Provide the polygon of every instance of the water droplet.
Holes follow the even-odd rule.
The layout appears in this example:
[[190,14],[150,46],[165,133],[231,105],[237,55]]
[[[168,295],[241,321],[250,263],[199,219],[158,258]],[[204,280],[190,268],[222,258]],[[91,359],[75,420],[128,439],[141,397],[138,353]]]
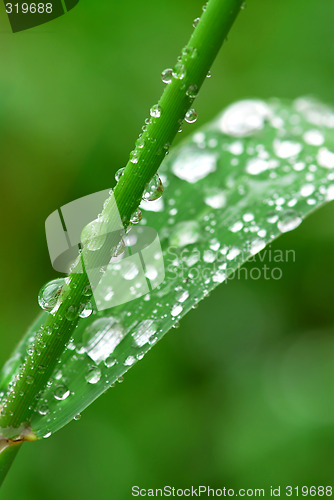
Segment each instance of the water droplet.
[[291,141],[282,141],[278,139],[275,139],[273,145],[275,154],[280,158],[285,159],[295,156],[296,156],[300,153],[302,149],[302,145],[300,143]]
[[258,253],[263,249],[265,248],[266,244],[266,243],[264,240],[260,239],[256,239],[251,243],[250,250],[251,255],[254,255]]
[[238,221],[234,223],[229,229],[231,232],[235,233],[240,231],[240,229],[241,231],[243,227],[243,223],[242,221]]
[[208,71],[207,76],[206,74],[206,78],[208,78],[208,79],[212,77],[212,75],[211,71]]
[[249,174],[253,175],[257,175],[269,169],[269,163],[265,160],[258,158],[251,158],[248,162],[246,166],[246,170]]
[[110,368],[116,365],[117,364],[117,360],[113,356],[109,356],[105,359],[104,363],[107,368]]
[[123,174],[125,169],[125,167],[124,167],[122,168],[121,168],[118,170],[117,171],[115,174],[115,179],[117,183]]
[[326,201],[330,201],[334,200],[334,185],[330,185],[327,190],[326,197]]
[[[80,318],[85,318],[89,317],[92,313],[93,312],[93,308],[91,303],[90,301],[86,303],[88,304],[83,305],[83,309],[81,313],[79,315]],[[82,310],[82,307],[81,308]]]
[[323,147],[319,149],[317,156],[317,160],[320,166],[326,168],[330,169],[334,168],[334,152],[329,151],[328,149]]
[[179,304],[175,304],[172,309],[171,311],[171,315],[174,317],[178,316],[182,313],[183,309],[183,306]]
[[66,317],[69,321],[73,321],[78,317],[79,313],[79,308],[75,306],[70,306],[67,310],[65,315]]
[[38,409],[38,413],[43,416],[47,415],[49,412],[49,408],[47,404],[42,404]]
[[218,126],[222,131],[224,133],[236,137],[242,137],[251,135],[257,131],[261,130],[264,126],[265,121],[268,120],[271,114],[270,108],[263,101],[257,100],[243,100],[229,106],[222,114],[218,122]]
[[324,138],[323,134],[319,131],[315,129],[313,129],[304,133],[303,138],[306,143],[310,145],[317,146],[321,146],[324,142]]
[[198,24],[200,20],[200,17],[198,17],[194,19],[192,25],[195,29]]
[[198,223],[193,220],[188,221],[184,221],[179,223],[175,225],[170,236],[169,240],[170,244],[175,246],[182,247],[187,245],[192,244],[197,242],[200,236],[200,228]]
[[130,219],[130,223],[134,224],[138,224],[141,220],[142,218],[142,214],[140,210],[141,209],[137,209],[132,215]]
[[283,233],[296,229],[301,223],[302,219],[296,211],[292,209],[289,209],[279,214],[279,219],[277,223],[277,226],[279,230]]
[[192,99],[196,98],[198,93],[198,89],[197,85],[193,84],[190,84],[186,91],[186,95],[190,98]]
[[163,83],[167,84],[171,83],[172,79],[172,69],[170,68],[166,68],[161,74],[161,76]]
[[129,356],[125,359],[124,364],[126,366],[131,366],[137,361],[136,358],[136,357],[129,355],[131,356]]
[[121,324],[112,317],[106,318],[99,318],[85,328],[82,340],[84,346],[85,346],[87,355],[97,364],[107,359],[125,336],[125,331]]
[[74,416],[74,420],[77,421],[81,419],[81,415],[79,412],[78,414]]
[[70,392],[66,385],[62,384],[61,384],[57,386],[54,391],[54,398],[57,400],[65,400],[70,394]]
[[172,71],[172,76],[177,79],[181,80],[185,77],[186,69],[185,71],[185,66],[180,62],[178,62],[174,67]]
[[314,185],[312,184],[306,184],[304,185],[303,185],[300,191],[301,196],[305,197],[309,197],[310,196],[314,193],[315,189]]
[[195,109],[192,108],[188,110],[185,116],[185,121],[188,123],[192,123],[196,122],[196,121],[198,117],[197,112],[196,113]]
[[85,377],[86,381],[91,384],[95,384],[99,382],[101,378],[101,371],[97,366],[93,366],[89,368],[88,372]]
[[163,190],[163,186],[160,178],[158,174],[155,174],[151,181],[146,185],[144,194],[143,195],[143,200],[148,201],[153,201],[158,199],[162,196]]
[[51,311],[56,305],[62,289],[65,283],[64,277],[59,279],[53,280],[45,284],[41,289],[38,296],[38,302],[41,308],[47,311]]
[[207,205],[215,209],[219,209],[224,207],[226,205],[227,199],[226,201],[226,196],[224,192],[218,188],[217,188],[211,187],[213,188],[209,188],[205,189],[205,196],[204,200]]
[[93,251],[99,250],[103,245],[106,239],[106,234],[108,231],[107,226],[108,226],[107,222],[105,218],[101,216],[97,218],[87,225],[84,228],[81,233],[81,240],[84,245],[88,250]]
[[150,110],[150,116],[155,118],[159,118],[160,117],[162,112],[161,107],[157,104],[154,104]]
[[45,439],[49,438],[52,434],[51,432],[47,432],[47,433],[43,435],[43,439]]
[[157,326],[156,322],[152,319],[147,319],[140,322],[136,327],[135,331],[132,335],[134,342],[137,347],[141,347],[148,343],[153,335],[155,335],[157,331]]
[[178,177],[191,183],[194,183],[206,177],[210,173],[216,171],[216,155],[212,153],[208,153],[188,148],[181,151],[176,158],[172,166],[173,173]]

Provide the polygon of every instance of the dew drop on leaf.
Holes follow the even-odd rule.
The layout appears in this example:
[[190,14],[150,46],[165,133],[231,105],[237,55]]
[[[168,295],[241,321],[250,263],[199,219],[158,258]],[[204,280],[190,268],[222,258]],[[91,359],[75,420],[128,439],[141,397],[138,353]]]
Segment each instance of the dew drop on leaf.
[[49,282],[44,285],[41,289],[38,296],[38,302],[41,308],[47,311],[51,311],[56,305],[62,289],[65,283],[65,278],[59,278],[61,279],[56,279]]

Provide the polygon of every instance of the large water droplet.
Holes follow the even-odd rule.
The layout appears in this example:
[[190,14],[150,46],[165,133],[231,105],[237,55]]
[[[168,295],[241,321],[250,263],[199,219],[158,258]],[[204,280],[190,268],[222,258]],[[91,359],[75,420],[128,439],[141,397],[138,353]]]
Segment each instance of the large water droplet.
[[194,108],[192,108],[188,110],[185,116],[185,121],[188,123],[193,123],[197,121],[198,115]]
[[191,220],[187,221],[181,222],[175,225],[169,238],[170,244],[175,246],[182,247],[187,245],[192,244],[197,242],[200,236],[200,228],[198,222]]
[[150,339],[154,336],[157,331],[157,326],[156,322],[152,319],[148,319],[150,320],[145,320],[141,322],[136,326],[135,330],[132,334],[134,341],[135,345],[139,347],[141,347],[148,343],[149,343]]
[[65,278],[59,278],[61,279],[56,279],[49,282],[44,285],[41,289],[38,296],[38,302],[41,308],[47,311],[51,311],[56,305],[62,289],[65,283]]
[[266,120],[270,118],[271,114],[270,108],[263,101],[257,100],[243,100],[228,107],[221,116],[218,122],[218,126],[225,134],[237,137],[241,137],[248,136],[262,129]]
[[95,384],[99,382],[101,378],[101,371],[97,366],[93,366],[89,368],[88,372],[85,377],[86,381],[91,384]]
[[162,113],[161,107],[157,104],[154,104],[150,110],[150,116],[155,118],[159,118],[161,115],[161,111]]
[[277,223],[277,226],[279,230],[283,233],[296,229],[301,223],[302,222],[302,218],[300,216],[296,211],[292,209],[289,209],[279,214],[279,219]]
[[83,334],[82,342],[85,347],[87,355],[97,364],[107,359],[112,354],[114,350],[124,337],[125,333],[124,329],[121,324],[111,317],[107,318],[100,318],[96,320],[88,326],[86,328]]
[[146,185],[145,190],[143,196],[143,200],[148,201],[153,201],[158,199],[162,196],[163,190],[163,186],[160,178],[158,174],[155,174],[151,181]]
[[70,391],[66,385],[62,384],[59,384],[54,390],[54,398],[58,400],[64,400],[70,395]]
[[287,140],[282,141],[278,139],[275,139],[273,145],[275,154],[280,158],[285,159],[295,156],[296,156],[300,153],[302,149],[302,145],[300,143],[291,141],[285,141]]
[[84,245],[88,250],[93,251],[99,250],[102,247],[106,240],[107,226],[107,222],[104,217],[100,216],[84,227],[81,234],[81,240]]
[[162,70],[161,76],[163,83],[167,84],[171,83],[172,79],[172,69],[170,68],[168,68],[163,71]]
[[330,169],[334,168],[334,152],[329,151],[328,149],[323,147],[319,149],[317,156],[317,160],[320,166],[326,168]]
[[185,77],[186,69],[185,71],[185,66],[180,62],[178,62],[174,67],[172,71],[172,76],[177,79],[181,80]]
[[181,151],[172,165],[172,172],[178,177],[191,183],[194,183],[202,179],[212,172],[216,171],[216,155],[212,153],[201,152],[197,150],[187,149]]

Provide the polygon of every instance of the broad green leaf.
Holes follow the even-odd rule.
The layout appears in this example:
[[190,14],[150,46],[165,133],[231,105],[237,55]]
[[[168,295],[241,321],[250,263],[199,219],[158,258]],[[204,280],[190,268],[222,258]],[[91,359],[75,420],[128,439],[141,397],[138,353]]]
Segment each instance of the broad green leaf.
[[[210,124],[188,138],[166,158],[159,173],[166,189],[161,200],[142,203],[143,218],[141,225],[152,227],[158,231],[163,251],[166,275],[162,284],[143,298],[100,312],[81,320],[69,345],[63,355],[59,367],[42,396],[31,426],[38,437],[47,436],[61,428],[115,382],[149,350],[157,341],[218,284],[223,282],[240,266],[282,233],[295,229],[309,213],[334,198],[334,111],[313,99],[302,98],[292,102],[275,99],[265,102],[257,100],[242,101],[231,106]],[[7,364],[5,381],[17,371],[17,362],[31,340],[31,331],[20,347],[12,366]],[[39,326],[36,322],[35,334]]]

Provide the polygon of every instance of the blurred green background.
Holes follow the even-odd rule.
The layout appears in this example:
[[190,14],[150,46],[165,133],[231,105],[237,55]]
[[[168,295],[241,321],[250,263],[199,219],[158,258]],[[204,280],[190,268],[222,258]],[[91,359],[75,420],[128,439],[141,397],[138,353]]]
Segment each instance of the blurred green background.
[[[334,203],[311,216],[298,230],[279,239],[271,248],[296,250],[296,262],[284,263],[281,281],[256,281],[236,280],[220,287],[157,345],[145,359],[126,375],[124,383],[111,390],[84,412],[81,421],[74,422],[48,440],[23,447],[1,492],[3,499],[52,499],[131,498],[131,486],[154,487],[207,484],[212,487],[257,488],[281,485],[325,485],[334,483],[334,391],[333,386],[334,328]],[[124,165],[151,105],[157,100],[163,88],[159,75],[163,69],[172,65],[191,32],[192,19],[201,14],[201,0],[144,1],[80,0],[78,7],[51,23],[13,35],[2,6],[0,18],[1,59],[0,63],[1,223],[1,312],[0,363],[4,362],[38,311],[37,293],[43,283],[57,276],[50,265],[44,234],[44,220],[54,209],[79,197],[114,185],[113,172]],[[292,97],[310,93],[334,105],[333,90],[334,64],[334,2],[330,0],[251,0],[242,11],[195,105],[200,117],[195,125],[184,127],[183,137],[215,116],[227,104],[242,97]]]

